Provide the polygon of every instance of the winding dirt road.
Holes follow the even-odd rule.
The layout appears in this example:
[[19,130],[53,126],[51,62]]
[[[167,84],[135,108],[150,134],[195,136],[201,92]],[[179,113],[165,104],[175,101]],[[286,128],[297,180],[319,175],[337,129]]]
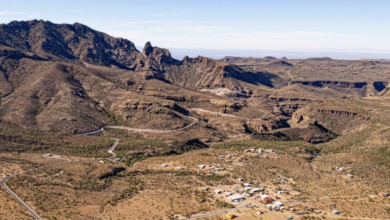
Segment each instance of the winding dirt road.
[[258,109],[257,110],[264,113],[261,117],[250,118],[248,117],[244,117],[232,115],[216,112],[206,110],[197,108],[193,108],[189,111],[200,113],[207,113],[218,116],[230,117],[244,119],[251,120],[249,119],[254,120],[255,118],[255,120],[264,118],[268,113],[262,110]]
[[240,205],[235,208],[222,210],[218,211],[212,212],[201,214],[197,214],[190,217],[179,218],[179,220],[190,220],[203,218],[212,216],[219,215],[221,214],[234,212],[241,208],[245,207],[248,204],[246,203],[241,205]]
[[[39,220],[45,220],[39,216],[34,209],[33,209],[29,206],[19,197],[6,185],[7,180],[22,174],[38,170],[55,166],[79,162],[83,162],[88,161],[95,160],[97,159],[86,159],[84,160],[78,160],[62,162],[44,166],[35,168],[25,171],[14,174],[8,175],[0,181],[0,184],[3,189],[10,195],[25,209],[36,219]],[[107,159],[115,157],[116,155],[114,152],[115,147],[119,144],[119,139],[115,138],[111,138],[115,140],[115,141],[109,149],[108,151],[112,156],[108,158],[104,158],[102,159]]]
[[[85,132],[78,135],[86,135],[95,134],[103,131],[104,129],[105,128],[118,129],[131,131],[143,133],[170,133],[180,131],[191,127],[197,124],[199,120],[196,118],[189,116],[187,116],[193,120],[193,122],[181,128],[169,130],[161,130],[145,129],[135,128],[123,126],[106,126],[96,130]],[[206,110],[197,108],[196,108],[189,109],[189,112],[206,113],[218,116],[229,117],[244,119],[251,120],[256,120],[264,118],[268,113],[267,112],[260,109],[256,109],[259,111],[265,113],[260,117],[254,118],[244,117],[226,114]]]
[[293,64],[293,67],[287,71],[288,76],[292,79],[289,81],[285,81],[281,83],[274,86],[274,88],[275,88],[280,85],[287,83],[291,81],[294,81],[294,79],[291,74],[291,71],[295,68],[296,64],[296,60]]
[[[24,208],[36,219],[43,220],[36,212],[36,211],[29,206],[21,199],[6,185],[6,181],[9,179],[22,174],[50,167],[55,166],[66,164],[87,161],[94,160],[96,159],[88,159],[84,160],[79,160],[63,162],[49,165],[35,168],[29,170],[14,174],[8,175],[0,181],[1,188],[2,186],[8,194],[9,194]],[[78,135],[86,135],[95,134],[100,132],[104,130],[104,128],[119,129],[139,132],[156,133],[168,133],[180,131],[188,128],[197,124],[199,120],[193,117],[187,116],[193,120],[192,123],[181,128],[170,130],[163,130],[141,129],[122,126],[106,126],[96,130],[86,132]],[[198,109],[194,108],[195,109],[190,109],[190,112],[205,113],[219,116],[246,119],[261,119],[265,117],[268,113],[262,110],[258,109],[260,111],[264,113],[261,117],[255,118],[250,118],[220,113],[206,110],[202,109]],[[204,214],[197,215],[193,217],[185,219],[192,219],[201,218],[209,216],[221,214],[225,212],[236,210],[238,207],[234,209],[225,210]],[[111,157],[103,159],[110,159],[116,157],[116,155],[114,152],[115,147],[119,144],[119,139],[115,138],[111,138],[115,140],[115,141],[108,151],[111,155]]]

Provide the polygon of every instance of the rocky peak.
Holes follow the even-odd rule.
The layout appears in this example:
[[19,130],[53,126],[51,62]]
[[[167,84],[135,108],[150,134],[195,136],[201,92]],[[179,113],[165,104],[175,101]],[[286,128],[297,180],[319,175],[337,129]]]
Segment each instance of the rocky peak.
[[0,26],[0,44],[15,49],[30,52],[43,59],[65,62],[78,60],[97,65],[108,66],[115,66],[121,68],[128,68],[133,65],[136,58],[139,52],[131,41],[125,39],[113,37],[101,32],[94,30],[87,26],[79,23],[69,24],[55,24],[48,21],[38,20],[33,20],[29,21],[14,21]]
[[147,57],[152,59],[158,63],[159,65],[166,64],[171,64],[176,61],[172,58],[172,57],[168,49],[161,48],[157,47],[153,47],[151,43],[149,42],[148,41],[145,45],[142,53],[144,57]]
[[145,45],[143,49],[143,52],[142,53],[146,56],[148,56],[153,53],[153,49],[155,49],[151,46],[153,45],[148,41]]

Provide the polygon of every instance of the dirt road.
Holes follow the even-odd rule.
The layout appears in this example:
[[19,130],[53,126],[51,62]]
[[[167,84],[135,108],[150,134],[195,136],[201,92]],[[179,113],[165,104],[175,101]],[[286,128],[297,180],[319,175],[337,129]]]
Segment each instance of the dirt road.
[[[19,175],[30,172],[46,168],[60,165],[73,163],[80,162],[90,161],[96,159],[86,159],[84,160],[78,160],[63,162],[53,164],[40,167],[38,167],[25,171],[9,175],[8,175],[0,181],[0,183],[1,187],[5,189],[6,192],[10,195],[25,209],[36,219],[39,220],[43,220],[36,212],[36,211],[29,206],[9,188],[6,184],[7,180]],[[118,144],[119,143],[119,139],[115,138],[113,138],[115,141],[108,151],[112,156],[110,157],[114,157],[116,156],[114,152],[113,152],[115,148]]]

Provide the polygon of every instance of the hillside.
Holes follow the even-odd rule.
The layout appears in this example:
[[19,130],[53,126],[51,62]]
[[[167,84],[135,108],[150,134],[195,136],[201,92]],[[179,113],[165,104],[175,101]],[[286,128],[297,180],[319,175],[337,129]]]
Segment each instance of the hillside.
[[[288,60],[284,58],[280,59],[233,57],[226,57],[220,60],[237,65],[244,69],[248,69],[253,71],[268,72],[277,75],[287,81],[292,81],[288,74],[289,72],[295,81],[289,84],[300,84],[318,87],[328,87],[337,91],[345,93],[347,95],[352,95],[358,97],[375,95],[382,91],[387,86],[390,79],[389,75],[390,71],[390,65],[383,60],[336,60],[328,58],[312,58],[306,59]],[[278,88],[289,85],[286,83],[278,85],[274,85]]]
[[[176,61],[167,49],[157,47],[148,41],[142,51],[138,51],[130,40],[112,37],[81,24],[54,24],[49,21],[33,21],[0,24],[0,174],[1,196],[0,215],[9,218],[29,219],[30,215],[20,205],[22,200],[44,219],[126,219],[184,219],[188,216],[210,219],[225,219],[226,212],[231,212],[233,207],[238,219],[286,219],[288,215],[298,219],[388,219],[390,199],[384,197],[389,190],[390,128],[388,94],[389,70],[386,62],[365,60],[351,61],[317,58],[302,60],[278,59],[274,57],[254,58],[226,57],[220,61],[201,56]],[[230,195],[240,196],[240,203],[228,197]],[[12,190],[20,198],[10,197]],[[333,213],[336,207],[341,213]]]
[[1,120],[22,127],[23,129],[75,133],[96,129],[104,125],[123,125],[140,128],[152,128],[175,129],[183,127],[193,122],[186,115],[185,102],[191,100],[191,107],[197,107],[197,100],[209,100],[216,99],[226,103],[229,99],[196,92],[199,88],[221,88],[272,87],[272,80],[279,78],[271,74],[244,71],[236,66],[204,57],[189,58],[179,61],[172,58],[168,50],[156,47],[147,42],[142,52],[139,52],[131,41],[120,38],[115,38],[78,23],[72,25],[33,20],[0,25],[0,70]]

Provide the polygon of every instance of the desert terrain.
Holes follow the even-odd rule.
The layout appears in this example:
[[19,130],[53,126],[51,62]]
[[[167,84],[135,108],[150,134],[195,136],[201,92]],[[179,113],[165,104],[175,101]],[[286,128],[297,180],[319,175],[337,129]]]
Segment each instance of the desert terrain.
[[335,60],[327,58],[295,59],[228,57],[218,60],[200,56],[181,60],[173,59],[169,50],[153,46],[149,41],[140,52],[130,40],[113,37],[80,24],[57,24],[40,20],[0,24],[0,179],[0,219],[226,219],[230,213],[236,219],[365,219],[369,220],[390,219],[390,157],[389,136],[390,132],[389,63],[383,60]]

